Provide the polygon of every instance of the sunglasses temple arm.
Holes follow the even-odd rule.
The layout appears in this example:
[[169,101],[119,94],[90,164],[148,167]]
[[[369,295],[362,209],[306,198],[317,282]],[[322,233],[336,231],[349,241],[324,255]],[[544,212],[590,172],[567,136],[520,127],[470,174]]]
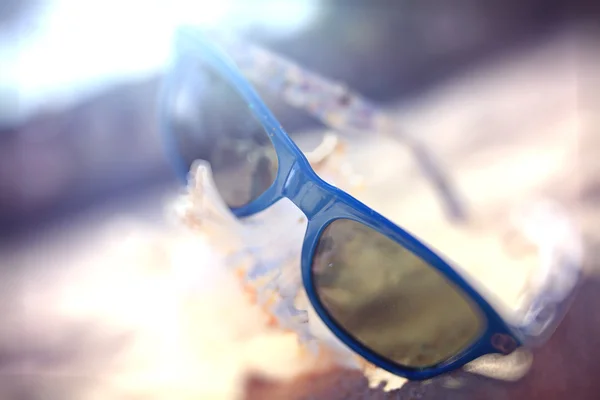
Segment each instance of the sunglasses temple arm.
[[[397,139],[399,135],[396,122],[389,114],[344,86],[301,68],[296,64],[280,56],[274,54],[260,47],[240,42],[235,38],[228,37],[224,40],[219,40],[244,74],[253,82],[281,97],[291,106],[304,109],[317,118],[327,126],[341,133],[351,134],[358,133],[381,133]],[[455,186],[426,146],[415,138],[402,132],[400,139],[411,149],[422,172],[431,183],[441,198],[446,213],[453,222],[462,222],[467,220],[467,212],[464,199],[460,197]]]
[[468,221],[468,215],[466,207],[466,201],[460,197],[455,185],[451,181],[451,175],[443,173],[443,168],[436,161],[431,152],[429,152],[423,144],[413,141],[409,145],[414,154],[421,171],[432,184],[437,191],[440,198],[442,199],[447,217],[453,222],[459,223]]

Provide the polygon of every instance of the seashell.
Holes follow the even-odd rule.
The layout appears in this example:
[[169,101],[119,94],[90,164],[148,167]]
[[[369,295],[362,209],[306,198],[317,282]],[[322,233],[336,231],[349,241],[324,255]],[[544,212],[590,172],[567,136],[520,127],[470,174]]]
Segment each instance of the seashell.
[[[308,300],[302,284],[300,262],[300,256],[307,221],[300,211],[290,202],[284,199],[263,212],[242,220],[236,218],[220,197],[213,180],[210,165],[203,161],[197,161],[191,169],[187,191],[174,205],[174,209],[182,222],[206,239],[211,246],[224,258],[226,267],[238,279],[249,303],[260,306],[268,327],[294,334],[307,357],[317,357],[323,364],[340,366],[361,370],[368,380],[370,387],[379,387],[383,382],[385,390],[399,389],[407,380],[371,365],[348,348],[332,334],[316,314]],[[319,147],[306,156],[317,171],[331,181],[347,180],[356,176],[347,166],[341,170],[335,168],[343,154],[343,144],[335,134],[328,133]]]

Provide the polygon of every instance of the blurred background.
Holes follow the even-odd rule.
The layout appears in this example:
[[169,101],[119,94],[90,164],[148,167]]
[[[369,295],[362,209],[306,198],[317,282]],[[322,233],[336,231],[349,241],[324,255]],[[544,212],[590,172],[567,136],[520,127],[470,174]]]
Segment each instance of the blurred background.
[[[554,66],[567,62],[574,74],[564,91],[556,90],[556,102],[541,111],[519,106],[481,112],[485,97],[456,102],[456,110],[472,110],[468,129],[500,135],[539,129],[528,118],[550,122],[567,108],[575,114],[597,115],[600,89],[598,74],[600,3],[594,0],[270,0],[172,1],[110,0],[3,0],[0,4],[0,265],[14,249],[27,254],[30,237],[41,232],[66,232],[68,223],[100,210],[106,218],[117,213],[140,216],[150,222],[162,221],[164,195],[174,192],[179,185],[164,156],[157,127],[156,106],[157,89],[168,57],[171,34],[176,25],[186,23],[230,29],[319,73],[342,82],[373,101],[398,108],[410,127],[410,113],[423,120],[414,126],[429,127],[437,136],[445,127],[436,125],[436,116],[451,122],[454,104],[433,101],[440,89],[470,79],[470,70],[489,69],[515,57],[541,53],[527,62],[527,73],[508,83],[510,74],[499,73],[495,85],[513,88],[531,81],[540,72],[539,88],[554,79]],[[594,378],[600,370],[600,358],[586,355],[586,348],[600,349],[600,317],[589,317],[584,310],[599,301],[595,284],[572,314],[568,330],[563,329],[539,361],[531,379],[524,384],[495,392],[498,398],[567,398],[597,398],[600,388]],[[600,198],[600,178],[598,118],[577,125],[578,137],[573,139],[581,149],[581,174],[572,181],[590,178],[578,194],[595,211]],[[254,398],[287,398],[307,386],[324,388],[340,377],[334,374],[289,389],[257,382],[253,387]],[[479,381],[463,391],[431,398],[491,398],[489,390],[495,383]],[[74,237],[95,228],[92,221],[70,235]],[[460,123],[447,135],[461,141]],[[587,341],[589,347],[571,348],[563,344]],[[591,232],[600,220],[587,219]],[[66,248],[76,248],[76,241],[64,241]],[[591,247],[592,263],[600,247]],[[559,185],[573,185],[568,175]],[[600,246],[600,234],[591,239]],[[427,143],[437,142],[430,132]],[[364,387],[359,376],[350,377]],[[568,374],[568,378],[556,380],[559,374]],[[417,115],[418,108],[432,111]],[[475,150],[480,143],[466,143]],[[574,98],[560,97],[568,91]],[[436,152],[452,151],[441,146]]]
[[0,6],[0,229],[3,238],[12,237],[95,205],[140,192],[173,184],[173,175],[166,164],[159,144],[155,114],[155,98],[159,77],[167,56],[170,33],[177,23],[195,23],[207,26],[216,25],[234,30],[322,74],[344,82],[365,96],[382,103],[406,103],[476,65],[538,45],[566,27],[593,25],[598,17],[600,6],[593,0],[554,0],[484,1],[471,0],[381,1],[288,0],[247,2],[243,0],[211,1],[144,1],[5,0]]

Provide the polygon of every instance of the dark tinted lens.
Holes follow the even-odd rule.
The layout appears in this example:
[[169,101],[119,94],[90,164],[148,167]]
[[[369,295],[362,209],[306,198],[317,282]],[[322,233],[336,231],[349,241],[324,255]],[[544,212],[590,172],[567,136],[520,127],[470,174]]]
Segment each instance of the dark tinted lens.
[[331,223],[322,233],[313,260],[313,279],[319,299],[334,321],[354,338],[373,351],[386,358],[407,367],[422,368],[433,366],[454,356],[471,344],[480,336],[483,326],[481,315],[476,306],[453,284],[435,269],[396,242],[364,225],[351,220],[341,219]]
[[272,144],[265,130],[251,112],[249,106],[232,86],[208,65],[193,57],[189,60],[182,60],[174,71],[170,84],[167,89],[166,114],[166,122],[169,127],[167,134],[173,135],[179,150],[179,155],[189,168],[195,160],[201,159],[210,162],[215,183],[222,197],[229,206],[234,208],[244,206],[259,197],[274,181],[277,170],[277,157]]

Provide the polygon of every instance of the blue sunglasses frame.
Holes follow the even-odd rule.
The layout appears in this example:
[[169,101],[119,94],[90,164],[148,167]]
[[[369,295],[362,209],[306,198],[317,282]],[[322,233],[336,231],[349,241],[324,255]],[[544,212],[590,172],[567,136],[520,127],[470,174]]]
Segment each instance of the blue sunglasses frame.
[[[243,207],[232,209],[233,214],[241,218],[261,212],[283,198],[287,198],[305,214],[308,222],[301,254],[302,279],[308,298],[317,314],[338,339],[371,364],[411,380],[424,380],[459,368],[471,361],[484,355],[495,353],[508,354],[523,344],[517,328],[509,326],[475,288],[446,261],[418,239],[375,211],[343,191],[327,183],[316,174],[305,156],[234,64],[217,46],[198,32],[181,30],[177,35],[177,58],[190,60],[199,59],[213,67],[239,94],[247,103],[254,116],[263,126],[278,155],[278,171],[273,184],[255,200]],[[454,357],[432,367],[422,368],[413,368],[400,365],[373,352],[335,323],[318,298],[311,271],[312,260],[321,234],[328,225],[337,219],[349,219],[363,224],[392,239],[425,261],[441,273],[475,303],[481,312],[484,329],[478,339]],[[177,76],[176,72],[166,77],[160,107],[163,138],[169,158],[181,178],[187,179],[188,167],[179,155],[175,138],[171,133],[167,119],[165,102],[169,100],[169,89]]]

